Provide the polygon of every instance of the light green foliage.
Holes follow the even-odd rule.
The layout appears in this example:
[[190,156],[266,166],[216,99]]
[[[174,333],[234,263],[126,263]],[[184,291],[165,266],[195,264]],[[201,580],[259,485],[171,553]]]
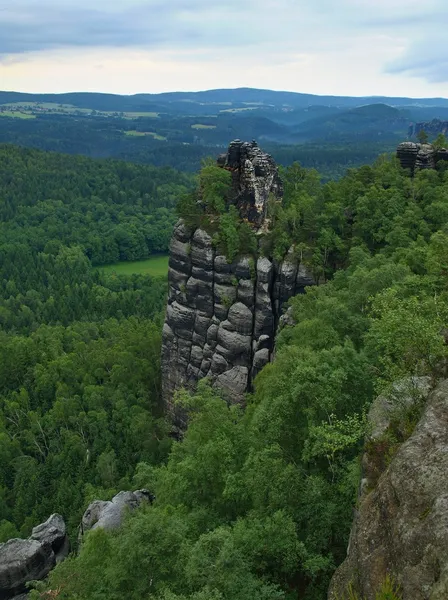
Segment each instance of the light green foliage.
[[438,305],[433,297],[414,297],[400,298],[397,291],[392,288],[378,295],[373,304],[373,317],[371,327],[366,339],[370,352],[374,354],[381,370],[378,382],[380,387],[389,385],[407,375],[419,376],[436,374],[438,367],[447,355],[447,348],[441,333],[442,328],[447,321],[447,306],[442,303]]
[[425,130],[421,129],[417,134],[417,138],[420,143],[428,143],[429,139],[428,135]]
[[199,192],[201,201],[205,204],[206,212],[214,214],[224,212],[231,184],[231,175],[229,171],[218,167],[214,164],[209,164],[205,163],[199,174]]
[[257,250],[257,242],[253,231],[248,223],[242,221],[235,206],[229,203],[231,188],[231,173],[225,169],[217,167],[213,160],[204,161],[198,180],[198,188],[196,193],[183,197],[177,205],[178,214],[183,218],[188,227],[193,228],[202,227],[213,236],[213,241],[219,252],[226,256],[227,260],[231,262],[239,256],[246,255],[254,255]]
[[440,133],[433,142],[433,146],[437,149],[447,148],[448,146],[448,141],[446,137],[443,133]]
[[[400,588],[393,580],[388,574],[385,580],[382,585],[380,590],[375,594],[375,600],[401,600]],[[354,590],[353,584],[349,584],[347,592],[343,598],[337,598],[337,600],[363,600],[358,593]]]
[[134,261],[126,261],[102,266],[101,271],[115,275],[126,274],[124,275],[141,274],[147,274],[154,277],[166,277],[168,272],[168,264],[169,258],[167,254],[162,256],[154,256],[146,260],[133,262]]

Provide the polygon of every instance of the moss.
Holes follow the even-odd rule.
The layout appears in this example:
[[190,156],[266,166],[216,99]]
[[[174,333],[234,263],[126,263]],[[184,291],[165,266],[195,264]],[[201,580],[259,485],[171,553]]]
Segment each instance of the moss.
[[[402,600],[400,587],[393,579],[390,575],[386,575],[385,579],[375,596],[375,600]],[[342,597],[338,595],[335,596],[335,600],[365,600],[365,597],[361,596],[355,589],[352,582],[350,582],[345,593]]]
[[227,295],[223,295],[220,299],[223,306],[228,310],[229,310],[233,303],[232,299],[228,296]]

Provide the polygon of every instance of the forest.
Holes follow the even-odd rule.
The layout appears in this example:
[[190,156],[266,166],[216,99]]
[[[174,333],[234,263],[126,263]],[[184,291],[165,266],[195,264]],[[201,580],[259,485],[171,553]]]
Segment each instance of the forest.
[[[2,148],[0,275],[0,541],[29,534],[31,527],[55,511],[65,515],[73,541],[83,509],[92,498],[110,499],[120,489],[148,488],[155,497],[153,504],[128,515],[122,528],[114,532],[91,531],[79,550],[52,572],[48,580],[32,593],[32,599],[56,597],[62,600],[222,600],[283,599],[324,600],[333,569],[344,559],[358,488],[367,409],[376,395],[391,393],[396,382],[424,375],[434,382],[445,374],[447,348],[443,334],[448,320],[448,171],[444,168],[419,172],[412,178],[392,156],[381,155],[373,165],[351,169],[337,181],[323,182],[319,173],[295,163],[281,172],[285,188],[284,202],[272,211],[272,232],[263,239],[263,252],[280,259],[292,246],[320,282],[289,302],[296,325],[282,329],[277,339],[275,360],[261,371],[245,408],[230,406],[203,381],[194,395],[181,391],[176,400],[190,411],[190,424],[182,441],[173,441],[160,406],[160,334],[167,282],[142,275],[106,275],[94,266],[111,260],[139,258],[166,248],[178,199],[180,213],[190,210],[195,184],[207,188],[216,211],[224,211],[218,197],[225,183],[217,169],[207,162],[196,180],[167,169],[57,155],[7,146]],[[408,411],[398,398],[395,425],[381,442],[390,460],[399,444],[409,436],[420,414]],[[227,247],[235,237],[233,215],[222,213],[218,241]],[[125,230],[133,241],[116,233]],[[247,250],[237,244],[234,253]]]

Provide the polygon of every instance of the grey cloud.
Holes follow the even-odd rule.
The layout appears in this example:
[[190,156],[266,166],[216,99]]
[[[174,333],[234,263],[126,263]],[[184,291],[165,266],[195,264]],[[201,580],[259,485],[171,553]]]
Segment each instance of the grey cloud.
[[363,37],[397,39],[404,49],[401,58],[383,67],[387,73],[406,73],[434,82],[448,81],[445,24],[448,20],[447,0],[384,0],[290,0],[225,0],[219,3],[208,0],[10,0],[8,5],[0,10],[0,57],[9,60],[24,53],[69,47],[112,47],[172,50],[178,60],[188,59],[188,51],[192,51],[197,59],[227,56],[231,60],[238,60],[238,53],[242,47],[249,48],[248,55],[268,63],[286,62],[298,54],[324,54],[347,51]]
[[[0,55],[4,55],[74,46],[98,47],[106,46],[159,48],[165,45],[194,47],[194,44],[208,41],[218,43],[239,29],[238,21],[234,22],[230,19],[220,19],[220,14],[208,0],[180,0],[135,2],[130,6],[126,0],[95,3],[96,8],[90,8],[85,0],[75,4],[71,1],[38,3],[33,0],[16,2],[11,7],[0,10]],[[231,10],[237,8],[238,2],[232,0],[225,5]],[[249,31],[246,36],[248,42],[251,38]]]
[[443,83],[448,81],[448,48],[442,38],[433,37],[432,39],[423,39],[417,40],[411,44],[402,57],[388,64],[386,68],[387,72],[393,74],[399,74],[401,73],[416,77],[422,78],[431,83]]

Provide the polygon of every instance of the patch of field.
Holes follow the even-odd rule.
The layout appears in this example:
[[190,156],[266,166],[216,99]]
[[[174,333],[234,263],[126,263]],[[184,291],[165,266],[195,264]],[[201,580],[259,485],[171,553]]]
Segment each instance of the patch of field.
[[232,113],[248,111],[257,109],[258,108],[260,107],[256,106],[245,106],[247,107],[239,108],[233,108],[220,110],[221,113]]
[[124,112],[125,118],[129,118],[132,119],[140,117],[157,118],[160,114],[156,112]]
[[0,113],[0,117],[6,117],[24,119],[34,119],[35,115],[26,112],[16,111],[1,111]]
[[130,137],[144,137],[149,136],[153,138],[154,139],[161,141],[166,141],[167,138],[155,132],[142,132],[134,130],[128,130],[130,131],[126,131],[122,132],[127,136]]
[[168,272],[168,265],[169,255],[157,255],[141,261],[123,261],[116,263],[99,267],[102,271],[111,275],[118,275],[147,274],[156,277],[166,277]]
[[216,129],[216,125],[209,125],[203,124],[197,123],[199,124],[195,124],[191,125],[191,128],[194,129],[199,130]]

